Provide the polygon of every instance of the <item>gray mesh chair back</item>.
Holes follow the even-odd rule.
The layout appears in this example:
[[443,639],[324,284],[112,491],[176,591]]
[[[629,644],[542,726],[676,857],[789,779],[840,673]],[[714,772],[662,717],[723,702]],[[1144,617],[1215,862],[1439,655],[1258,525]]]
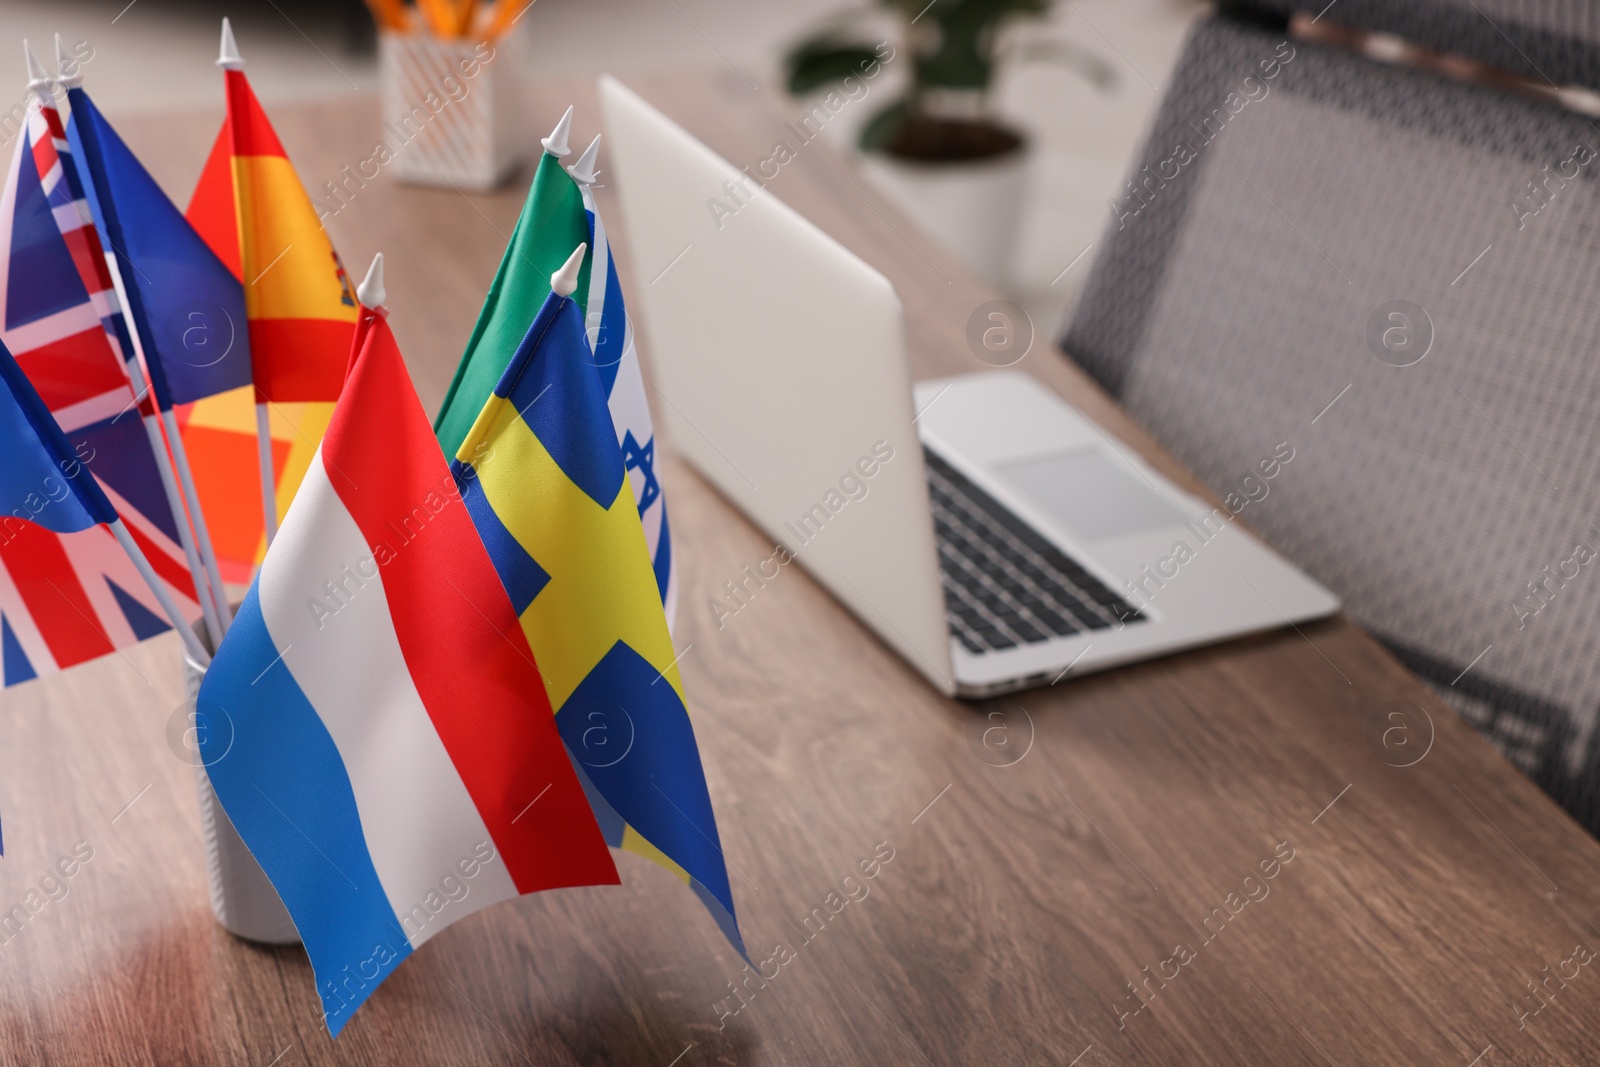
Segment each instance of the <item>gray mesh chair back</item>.
[[1251,0],[1247,7],[1286,18],[1298,12],[1343,25],[1396,36],[1430,50],[1463,56],[1533,81],[1561,86],[1572,85],[1596,87],[1600,68],[1600,7],[1589,0],[1331,0]]
[[[1061,345],[1220,494],[1231,493],[1283,441],[1295,454],[1242,516],[1273,545],[1343,597],[1350,613],[1593,832],[1600,832],[1600,173],[1600,130],[1582,115],[1515,93],[1371,60],[1358,53],[1290,38],[1282,26],[1223,13],[1196,27],[1121,199]],[[1570,5],[1477,1],[1485,10],[1546,13],[1544,45],[1519,44],[1531,64],[1589,64],[1562,74],[1593,85],[1595,16]],[[1339,14],[1403,6],[1340,0]],[[1456,3],[1410,1],[1404,7],[1454,10]]]

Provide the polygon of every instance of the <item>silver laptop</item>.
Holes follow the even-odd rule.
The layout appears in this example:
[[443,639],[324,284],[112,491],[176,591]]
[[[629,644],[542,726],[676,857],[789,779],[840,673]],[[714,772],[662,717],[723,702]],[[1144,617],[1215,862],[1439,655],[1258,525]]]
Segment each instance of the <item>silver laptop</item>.
[[[911,384],[901,304],[888,280],[617,81],[605,76],[599,86],[624,219],[653,372],[651,406],[679,452],[776,542],[771,556],[723,561],[727,579],[684,600],[686,609],[710,611],[725,627],[797,562],[940,690],[964,697],[985,696],[1329,614],[1337,599],[1241,529],[1230,506],[1216,509],[1181,491],[1086,419],[1054,390],[1017,371],[991,371]],[[1293,452],[1265,453],[1255,483],[1267,486]]]

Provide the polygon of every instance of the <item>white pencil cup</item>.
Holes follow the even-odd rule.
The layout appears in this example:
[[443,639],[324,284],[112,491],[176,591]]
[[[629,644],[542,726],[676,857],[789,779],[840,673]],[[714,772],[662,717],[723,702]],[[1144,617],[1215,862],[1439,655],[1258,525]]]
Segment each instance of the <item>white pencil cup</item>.
[[373,178],[379,169],[389,169],[399,181],[414,184],[481,191],[497,188],[534,156],[535,135],[525,113],[516,53],[518,36],[514,33],[495,41],[443,40],[426,33],[385,31],[379,40],[379,73],[382,128],[371,158],[357,165],[358,177]]
[[[243,842],[217,798],[208,777],[205,765],[199,759],[198,746],[183,745],[184,754],[191,754],[196,764],[200,820],[206,856],[210,901],[215,918],[227,931],[243,939],[271,944],[293,944],[301,941],[295,926],[273,885]],[[184,658],[185,689],[191,716],[190,728],[199,728],[192,717],[205,670],[186,654]],[[203,646],[213,652],[202,622],[194,626]]]

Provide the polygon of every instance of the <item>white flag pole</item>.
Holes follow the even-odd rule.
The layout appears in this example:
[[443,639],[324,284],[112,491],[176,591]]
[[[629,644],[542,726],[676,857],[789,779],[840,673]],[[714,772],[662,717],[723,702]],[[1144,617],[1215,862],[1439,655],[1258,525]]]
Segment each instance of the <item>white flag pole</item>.
[[122,519],[118,517],[108,525],[118,541],[154,594],[172,626],[178,633],[188,655],[202,668],[209,666],[210,658],[192,629],[186,622],[173,601],[165,584],[154,571],[148,559],[128,531]]
[[[225,590],[189,468],[185,448],[171,409],[142,417],[156,454],[164,488],[179,528],[180,536],[213,647],[218,647],[231,621]],[[129,331],[134,351],[126,354],[126,370],[141,402],[150,390],[141,362],[142,345],[136,322]],[[115,255],[108,251],[105,255],[119,307],[116,313],[123,314],[126,307],[124,283]]]
[[[212,594],[207,573],[202,565],[178,487],[172,462],[157,415],[140,415],[156,459],[168,506],[178,527],[180,541],[202,611],[208,635],[214,647],[220,644],[224,628],[215,608],[218,598]],[[148,387],[136,356],[130,355],[125,366],[138,399],[142,404],[148,393]]]
[[[277,514],[275,465],[272,454],[269,409],[266,400],[258,400],[255,406],[258,458],[265,539],[269,548],[277,532],[278,520]],[[238,50],[229,19],[224,17],[222,21],[220,45],[216,66],[223,71],[244,70],[245,64]],[[248,271],[249,265],[243,264]]]
[[222,631],[226,632],[233,621],[218,563],[187,458],[186,449],[172,410],[168,408],[160,413],[176,465],[178,477],[195,529],[198,545],[212,592]]
[[[180,530],[180,536],[214,647],[218,646],[231,621],[224,585],[187,460],[186,450],[173,413],[169,408],[157,415],[143,416],[161,471],[163,484]],[[149,389],[140,360],[143,354],[137,323],[129,332],[135,351],[127,355],[126,368],[135,390],[142,401]],[[125,309],[124,284],[114,255],[109,252],[106,256],[119,304]]]
[[259,468],[261,483],[264,525],[266,544],[270,546],[276,534],[278,522],[276,499],[274,463],[271,448],[270,421],[268,403],[259,401],[255,404]]

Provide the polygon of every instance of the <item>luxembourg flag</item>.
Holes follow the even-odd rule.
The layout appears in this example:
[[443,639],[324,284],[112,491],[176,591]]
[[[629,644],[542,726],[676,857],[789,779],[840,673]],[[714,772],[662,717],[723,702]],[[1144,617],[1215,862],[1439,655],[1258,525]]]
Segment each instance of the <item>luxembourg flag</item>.
[[414,390],[385,317],[380,256],[360,291],[363,303],[350,370],[321,446],[202,685],[198,703],[202,755],[217,797],[292,915],[311,961],[330,1034],[337,1035],[356,1009],[404,958],[445,926],[497,901],[547,888],[618,883],[617,872],[558,733],[543,681],[515,612],[469,515]]

